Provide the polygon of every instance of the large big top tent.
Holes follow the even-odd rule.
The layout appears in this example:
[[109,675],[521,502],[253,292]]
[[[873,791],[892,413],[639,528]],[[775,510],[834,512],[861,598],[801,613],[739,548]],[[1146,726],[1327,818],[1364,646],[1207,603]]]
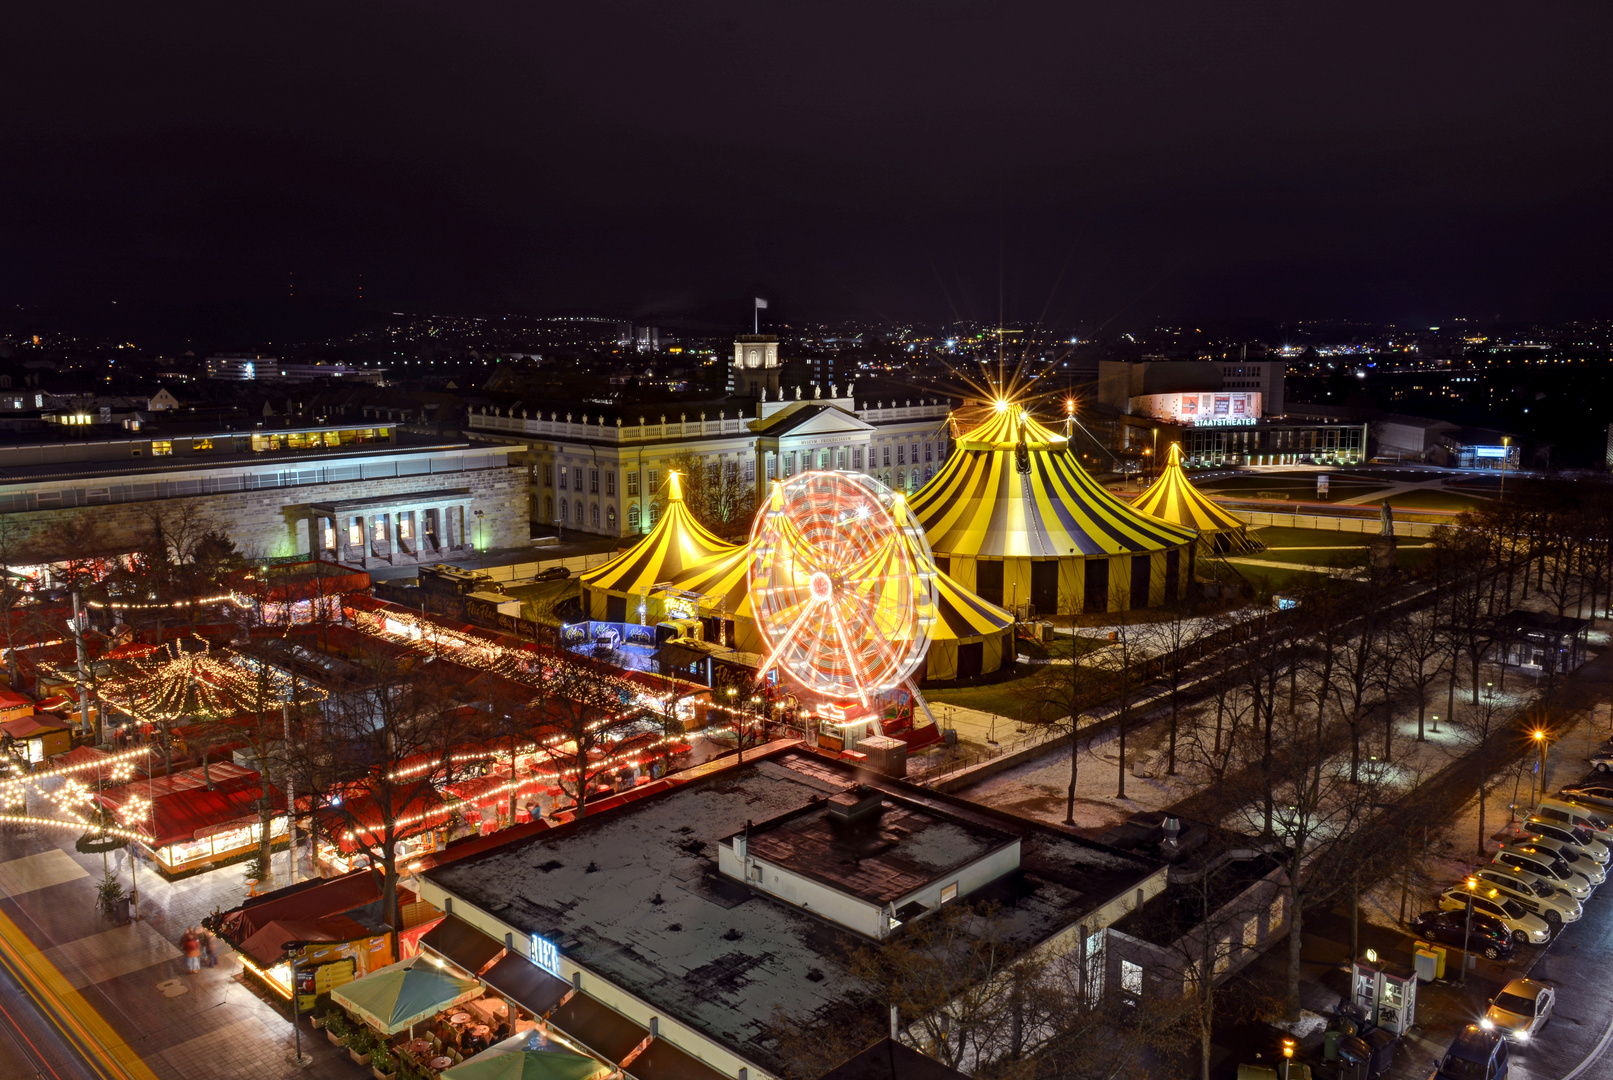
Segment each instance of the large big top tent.
[[912,507],[941,567],[962,587],[995,604],[1032,603],[1040,614],[1114,611],[1167,604],[1181,597],[1192,577],[1194,532],[1139,512],[1096,483],[1069,451],[1066,439],[1036,422],[1019,406],[1003,400],[980,427],[954,436],[955,450],[934,478],[912,497]]
[[1172,524],[1196,531],[1216,551],[1245,550],[1258,546],[1248,539],[1246,523],[1199,492],[1187,478],[1181,465],[1180,445],[1174,443],[1169,447],[1168,460],[1159,478],[1132,503],[1136,509]]
[[653,528],[637,544],[607,564],[580,576],[584,610],[591,619],[619,623],[632,621],[653,624],[666,617],[664,610],[638,612],[639,603],[647,603],[652,586],[668,582],[683,572],[736,550],[736,545],[723,540],[699,524],[684,503],[677,473],[668,475],[668,505]]

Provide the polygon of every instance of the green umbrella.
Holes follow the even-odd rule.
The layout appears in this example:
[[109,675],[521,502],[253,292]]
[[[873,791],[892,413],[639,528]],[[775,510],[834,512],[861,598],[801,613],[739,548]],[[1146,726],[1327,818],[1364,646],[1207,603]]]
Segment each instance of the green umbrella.
[[590,1080],[610,1073],[612,1068],[592,1058],[565,1051],[546,1051],[520,1050],[515,1052],[492,1054],[486,1052],[442,1072],[440,1080]]
[[396,1033],[437,1012],[478,996],[484,990],[479,983],[456,978],[429,964],[417,963],[417,959],[382,968],[362,978],[331,990],[332,1000],[358,1016],[373,1027],[388,1034]]

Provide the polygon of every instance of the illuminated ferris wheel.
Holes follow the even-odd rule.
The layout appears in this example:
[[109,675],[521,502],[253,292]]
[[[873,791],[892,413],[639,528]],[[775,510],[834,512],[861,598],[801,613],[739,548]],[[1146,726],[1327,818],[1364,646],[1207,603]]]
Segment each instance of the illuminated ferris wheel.
[[753,614],[769,653],[762,672],[775,668],[802,687],[833,702],[868,708],[874,696],[906,682],[922,661],[935,617],[933,556],[923,531],[914,523],[904,499],[867,475],[837,472],[808,472],[777,483],[754,523],[748,573]]

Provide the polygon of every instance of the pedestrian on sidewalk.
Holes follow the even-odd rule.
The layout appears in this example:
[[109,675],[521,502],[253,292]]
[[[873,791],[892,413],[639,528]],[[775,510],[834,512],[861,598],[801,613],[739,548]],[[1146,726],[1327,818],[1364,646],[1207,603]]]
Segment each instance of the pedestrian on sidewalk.
[[212,933],[203,927],[200,934],[201,944],[207,967],[216,969],[218,962],[218,951],[216,939]]
[[184,964],[187,974],[197,974],[200,968],[201,942],[194,928],[188,928],[182,936],[180,944],[184,957]]

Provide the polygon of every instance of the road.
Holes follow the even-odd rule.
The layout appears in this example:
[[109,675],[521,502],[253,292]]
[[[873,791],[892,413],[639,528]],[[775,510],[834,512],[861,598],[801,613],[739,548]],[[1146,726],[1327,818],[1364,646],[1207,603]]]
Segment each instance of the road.
[[0,1075],[10,1078],[37,1080],[100,1080],[26,993],[8,968],[0,964],[0,1028],[5,1032],[0,1038]]

